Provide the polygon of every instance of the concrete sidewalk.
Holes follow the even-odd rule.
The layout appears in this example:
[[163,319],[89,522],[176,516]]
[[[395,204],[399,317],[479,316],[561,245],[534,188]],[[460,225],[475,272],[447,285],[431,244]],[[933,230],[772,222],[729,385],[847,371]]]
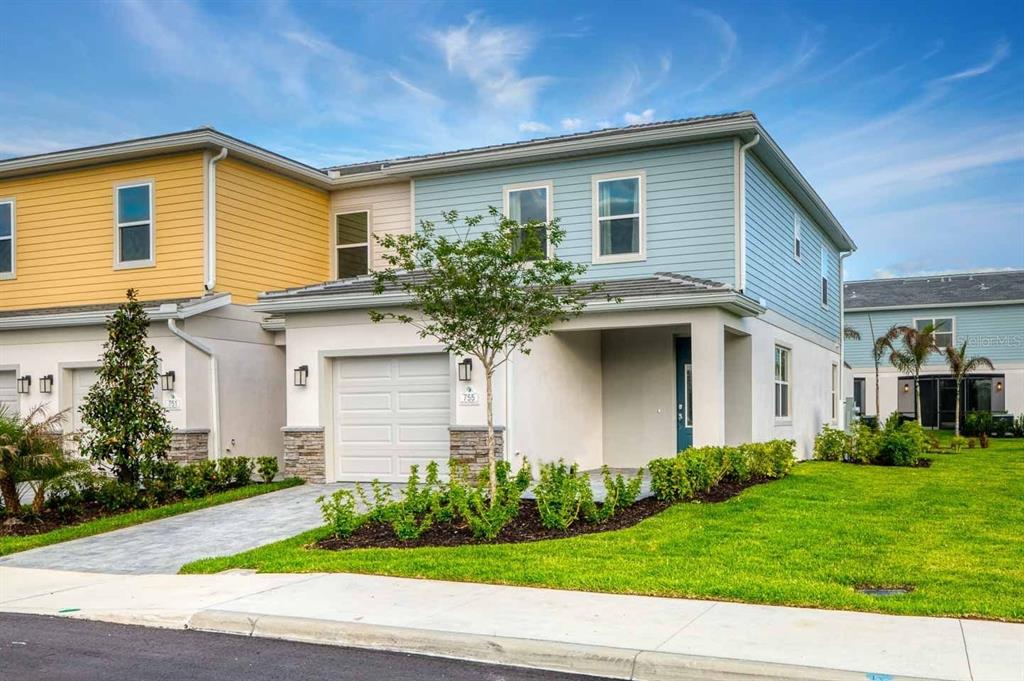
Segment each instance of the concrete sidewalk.
[[234,573],[214,575],[111,575],[0,567],[0,611],[57,615],[152,626],[177,627],[350,646],[394,650],[632,679],[870,679],[930,679],[976,681],[1024,681],[1024,625],[943,618],[901,617],[874,614],[416,580],[347,574],[269,575]]

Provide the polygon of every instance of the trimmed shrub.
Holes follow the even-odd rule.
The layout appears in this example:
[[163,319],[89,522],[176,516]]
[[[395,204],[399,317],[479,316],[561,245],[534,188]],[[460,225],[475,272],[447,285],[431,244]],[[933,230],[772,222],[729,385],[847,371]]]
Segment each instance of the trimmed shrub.
[[813,455],[816,460],[831,461],[846,461],[853,452],[854,437],[842,430],[825,425],[821,433],[815,439]]
[[652,493],[660,500],[672,501],[689,499],[697,494],[709,491],[725,479],[746,482],[752,479],[784,477],[792,468],[795,442],[791,440],[776,440],[768,442],[747,444],[731,447],[710,447],[693,448],[681,451],[675,457],[651,460],[650,464]]
[[903,422],[889,417],[881,434],[876,462],[882,465],[901,466],[913,466],[917,464],[926,448],[926,437],[923,429],[918,423],[911,421]]
[[238,456],[236,457],[223,457],[216,462],[216,474],[217,480],[215,484],[224,488],[250,485],[255,467],[255,461],[248,457]]
[[853,433],[853,444],[850,456],[848,461],[855,463],[870,464],[875,462],[878,457],[881,437],[881,432],[868,426],[862,424],[858,424]]
[[194,462],[181,467],[179,471],[179,483],[184,494],[189,498],[197,498],[207,495],[215,489],[218,481],[216,462],[206,460]]
[[968,442],[967,438],[960,436],[953,436],[950,441],[950,449],[955,453],[960,453],[964,448],[968,446]]
[[180,484],[180,467],[175,463],[161,458],[144,462],[140,466],[141,483],[144,491],[156,503],[160,504],[165,503],[177,494]]
[[320,506],[322,515],[326,524],[337,537],[346,538],[352,535],[366,520],[366,516],[357,512],[357,503],[356,496],[352,491],[345,489],[339,489],[328,497],[324,496],[318,497],[316,501]]
[[273,456],[262,456],[257,458],[256,463],[256,469],[258,474],[264,483],[268,484],[273,481],[279,471],[279,467],[277,458]]
[[135,508],[141,501],[140,489],[131,483],[121,482],[114,478],[106,478],[96,488],[96,502],[110,513]]
[[540,479],[533,489],[542,525],[550,529],[566,530],[586,511],[594,505],[588,476],[579,472],[578,464],[566,465],[563,460],[543,464],[540,469]]
[[606,464],[601,468],[605,492],[605,499],[600,505],[592,504],[585,511],[587,519],[592,522],[603,522],[613,517],[620,511],[631,506],[636,502],[641,490],[643,479],[643,468],[639,469],[636,475],[627,481],[621,473],[613,477],[609,468]]
[[490,540],[495,539],[506,525],[518,514],[521,495],[529,485],[531,478],[528,462],[524,459],[522,466],[516,475],[511,475],[511,467],[508,461],[497,461],[497,492],[493,505],[489,495],[486,475],[482,475],[475,486],[465,488],[465,495],[458,501],[460,514],[476,538]]
[[[433,513],[436,491],[431,484],[424,485],[420,482],[418,465],[412,465],[406,486],[402,492],[402,499],[392,504],[388,513],[391,525],[396,537],[403,541],[415,539],[432,526],[434,520]],[[435,462],[433,481],[437,482],[436,467]]]
[[1019,414],[1013,421],[1012,433],[1014,437],[1024,437],[1024,414]]

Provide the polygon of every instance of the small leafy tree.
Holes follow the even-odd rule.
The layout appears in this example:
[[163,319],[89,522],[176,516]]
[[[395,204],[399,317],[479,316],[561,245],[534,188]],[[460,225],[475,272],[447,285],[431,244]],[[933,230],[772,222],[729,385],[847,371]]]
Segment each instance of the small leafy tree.
[[924,365],[931,354],[938,351],[934,338],[934,327],[931,323],[920,330],[912,326],[899,326],[896,330],[896,340],[891,343],[890,363],[901,371],[913,374],[914,380],[916,419],[919,425],[922,421],[920,382],[919,378]]
[[148,343],[149,319],[137,297],[136,289],[127,289],[127,300],[107,320],[108,339],[105,345],[97,380],[85,396],[80,414],[87,429],[82,434],[82,452],[95,462],[110,467],[121,482],[137,484],[142,463],[164,458],[170,444],[172,431],[164,410],[154,393],[159,377],[158,351]]
[[497,480],[493,412],[493,374],[516,351],[529,355],[532,340],[549,332],[554,323],[567,320],[583,312],[584,298],[599,290],[599,285],[577,285],[577,280],[585,271],[587,266],[554,257],[545,257],[542,236],[555,248],[565,236],[556,219],[550,223],[532,222],[524,226],[491,208],[488,212],[496,227],[471,238],[470,234],[484,220],[482,216],[466,216],[460,229],[456,210],[441,215],[450,235],[440,234],[433,223],[425,220],[414,234],[376,236],[388,267],[374,274],[377,295],[396,288],[409,296],[415,316],[401,312],[370,311],[372,321],[395,320],[417,327],[421,338],[432,338],[444,345],[447,351],[476,358],[480,362],[485,378],[490,505],[497,503]]
[[950,345],[945,348],[945,359],[956,385],[955,412],[955,436],[960,437],[960,420],[961,388],[963,380],[971,373],[982,367],[990,369],[994,368],[991,360],[983,356],[967,358],[967,351],[968,341],[965,340],[959,348]]

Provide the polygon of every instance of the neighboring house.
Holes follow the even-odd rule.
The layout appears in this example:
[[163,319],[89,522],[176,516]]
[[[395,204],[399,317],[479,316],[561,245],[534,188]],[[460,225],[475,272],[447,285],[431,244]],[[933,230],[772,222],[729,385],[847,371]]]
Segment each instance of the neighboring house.
[[336,187],[331,196],[336,281],[265,293],[254,308],[272,316],[267,325],[284,330],[288,367],[297,373],[287,388],[286,466],[316,480],[402,479],[411,465],[450,457],[479,466],[484,458],[483,376],[478,363],[467,381],[456,371],[463,361],[405,324],[369,322],[367,309],[407,304],[401,295],[373,296],[366,263],[380,263],[374,233],[413,231],[421,220],[439,221],[443,210],[482,215],[492,205],[520,221],[559,219],[567,234],[556,255],[589,265],[587,279],[604,281],[620,304],[594,299],[583,314],[535,342],[530,356],[515,356],[497,375],[495,410],[504,455],[514,463],[565,458],[586,468],[639,466],[688,446],[794,437],[801,455],[809,457],[814,436],[824,424],[840,422],[840,327],[841,256],[856,247],[840,224],[751,113],[651,124],[327,170]]
[[328,181],[323,173],[205,128],[188,132],[95,147],[0,161],[0,402],[26,412],[39,404],[69,413],[64,428],[79,429],[78,407],[92,382],[106,336],[104,320],[132,287],[137,289],[152,319],[150,336],[161,357],[166,389],[159,392],[175,431],[173,456],[189,460],[219,453],[260,455],[280,451],[280,429],[284,424],[284,350],[261,324],[264,316],[250,309],[259,291],[323,279],[329,276]]
[[495,408],[502,450],[509,461],[567,459],[587,468],[639,466],[688,446],[792,438],[806,457],[821,426],[841,422],[841,258],[856,247],[838,221],[750,112],[635,126],[412,158],[316,170],[209,129],[0,162],[0,400],[17,403],[23,412],[41,401],[74,414],[91,381],[105,335],[102,323],[130,285],[140,290],[153,318],[151,337],[175,383],[161,394],[178,434],[176,447],[192,456],[284,452],[285,472],[317,480],[402,479],[412,464],[452,458],[479,465],[484,454],[483,372],[460,379],[462,361],[406,325],[369,322],[368,309],[408,304],[400,295],[373,296],[369,270],[383,263],[373,236],[386,232],[406,232],[452,208],[469,215],[494,206],[522,221],[558,218],[568,234],[557,255],[588,265],[587,279],[603,281],[620,303],[595,298],[581,317],[561,325],[499,370]]
[[[895,410],[912,417],[916,412],[912,377],[901,373],[892,366],[887,355],[880,362],[879,400],[881,409],[876,409],[874,364],[871,351],[873,337],[880,337],[893,325],[924,327],[929,324],[935,325],[936,344],[942,348],[968,342],[968,356],[987,356],[994,364],[994,370],[983,370],[971,375],[963,387],[961,416],[975,410],[1019,414],[1024,412],[1024,271],[995,272],[846,282],[845,288],[846,324],[860,332],[861,339],[846,342],[846,359],[852,367],[852,395],[861,413],[871,415],[880,413],[883,418]],[[949,376],[943,354],[936,353],[929,360],[921,379],[922,421],[926,427],[952,428],[955,414],[955,383]]]

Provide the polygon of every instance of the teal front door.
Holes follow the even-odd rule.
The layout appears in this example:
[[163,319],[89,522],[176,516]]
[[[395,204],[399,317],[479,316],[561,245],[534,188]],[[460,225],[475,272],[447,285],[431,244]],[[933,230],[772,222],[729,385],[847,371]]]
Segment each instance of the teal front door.
[[676,416],[677,450],[682,450],[691,447],[693,443],[693,399],[691,363],[691,339],[687,337],[675,337],[676,390]]

